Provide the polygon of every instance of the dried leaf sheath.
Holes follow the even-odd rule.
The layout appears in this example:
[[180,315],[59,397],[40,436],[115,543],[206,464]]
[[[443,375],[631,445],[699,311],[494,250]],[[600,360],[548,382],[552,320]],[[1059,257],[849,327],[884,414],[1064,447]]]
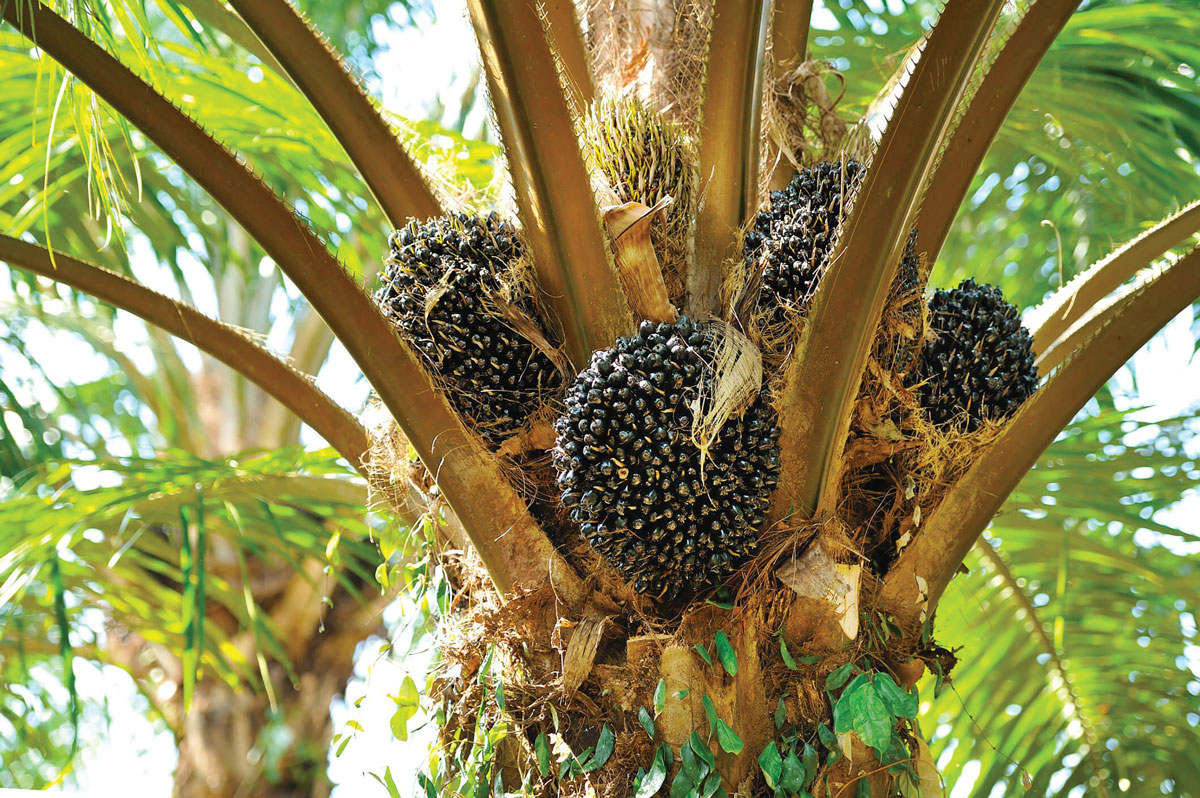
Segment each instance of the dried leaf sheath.
[[657,322],[675,322],[678,313],[671,303],[661,267],[652,244],[651,224],[661,215],[665,202],[651,208],[639,202],[629,202],[606,209],[604,215],[606,226],[611,237],[615,260],[624,290],[632,308],[639,318]]

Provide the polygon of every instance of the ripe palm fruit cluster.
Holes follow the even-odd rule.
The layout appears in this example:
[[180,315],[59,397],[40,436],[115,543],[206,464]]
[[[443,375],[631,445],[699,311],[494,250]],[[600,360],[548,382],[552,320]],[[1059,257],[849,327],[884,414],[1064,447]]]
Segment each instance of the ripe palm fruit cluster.
[[[759,304],[769,309],[772,322],[782,321],[790,309],[806,310],[827,266],[848,202],[859,187],[866,169],[856,161],[836,162],[830,161],[802,170],[785,189],[772,192],[769,206],[757,214],[754,225],[744,239],[743,255],[748,264],[762,263],[762,287]],[[907,291],[920,283],[915,233],[911,237],[903,255],[896,290]]]
[[1036,390],[1038,377],[1031,337],[1021,323],[1017,307],[1006,301],[998,288],[966,279],[957,288],[937,291],[930,302],[930,328],[935,337],[923,347],[914,376],[921,402],[929,419],[937,425],[961,425],[965,432],[975,430],[984,419],[998,420],[1011,415]]
[[557,444],[554,456],[562,502],[593,547],[614,565],[638,590],[668,600],[726,578],[757,548],[756,528],[761,524],[779,472],[778,425],[764,395],[760,393],[744,411],[727,419],[714,440],[703,454],[692,438],[698,395],[716,353],[713,334],[683,316],[673,324],[642,321],[637,335],[619,339],[612,348],[597,352],[566,393],[566,413],[556,422]]
[[763,301],[778,308],[807,306],[826,267],[846,202],[857,189],[865,170],[858,162],[822,162],[797,174],[785,189],[771,192],[769,206],[757,214],[753,228],[745,237],[743,255],[752,264],[763,257]]
[[539,405],[539,396],[562,385],[561,375],[547,356],[515,329],[512,317],[504,315],[503,306],[533,320],[531,298],[509,283],[509,267],[523,252],[515,230],[494,213],[482,218],[462,214],[435,218],[423,224],[414,222],[392,234],[388,259],[376,299],[384,313],[419,352],[432,369],[451,389],[446,392],[452,404],[489,443],[496,443],[519,427]]

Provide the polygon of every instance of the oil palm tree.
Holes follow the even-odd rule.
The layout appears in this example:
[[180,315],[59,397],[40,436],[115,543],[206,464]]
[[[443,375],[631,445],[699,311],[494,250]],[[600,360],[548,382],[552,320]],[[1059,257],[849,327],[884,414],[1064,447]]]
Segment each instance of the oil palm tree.
[[[134,18],[122,38],[80,13],[72,24],[47,6],[9,3],[3,16],[188,174],[294,283],[361,368],[391,418],[370,448],[359,424],[256,343],[96,266],[12,236],[0,241],[0,257],[14,266],[75,286],[187,339],[259,384],[369,475],[381,497],[407,496],[414,480],[469,546],[452,558],[458,597],[444,620],[446,666],[432,687],[446,714],[439,767],[421,778],[426,790],[714,794],[726,791],[932,794],[939,780],[918,724],[915,685],[928,669],[933,693],[958,673],[985,674],[939,645],[944,593],[977,542],[972,583],[994,608],[1021,600],[1027,635],[1009,623],[1013,652],[1027,639],[1052,660],[1064,701],[1017,695],[1046,750],[1030,749],[1021,765],[985,754],[960,723],[947,767],[988,760],[988,778],[1050,782],[1073,754],[1089,762],[1068,776],[1101,791],[1168,786],[1186,795],[1186,765],[1163,762],[1143,736],[1127,734],[1137,772],[1123,773],[1073,679],[1059,638],[1012,571],[1023,554],[1032,568],[1049,547],[1021,546],[1023,522],[981,533],[1023,476],[1136,349],[1200,294],[1196,254],[1177,254],[1200,225],[1192,204],[1078,275],[1045,303],[1031,343],[1045,381],[1011,418],[970,432],[937,430],[923,420],[915,386],[893,386],[894,357],[928,349],[913,294],[892,291],[914,227],[917,276],[952,243],[954,218],[1016,98],[1078,4],[1043,0],[1015,13],[1000,3],[949,2],[919,43],[900,52],[895,75],[872,100],[857,88],[842,103],[864,119],[843,135],[820,64],[807,60],[811,3],[710,3],[639,6],[472,2],[470,6],[522,228],[503,239],[528,251],[526,276],[505,272],[510,285],[532,284],[525,315],[507,317],[527,346],[561,367],[567,383],[595,377],[611,350],[680,326],[676,307],[704,323],[695,347],[720,342],[733,365],[703,382],[718,397],[734,388],[764,404],[716,415],[713,435],[768,405],[777,418],[779,477],[758,530],[720,588],[657,590],[638,580],[646,562],[600,557],[550,498],[546,450],[568,455],[568,424],[549,436],[540,407],[524,407],[532,421],[504,436],[455,409],[494,400],[457,391],[410,329],[399,335],[320,237],[333,231],[298,218],[274,190],[167,98],[205,109],[147,49]],[[304,20],[284,2],[239,2],[222,18],[311,103],[318,136],[343,149],[386,219],[398,228],[468,201],[433,189],[396,133]],[[842,169],[865,162],[812,299],[769,330],[752,317],[760,258],[743,258],[743,241],[771,186],[819,158]],[[1187,111],[1195,97],[1126,66],[1094,77],[1097,94],[1166,100],[1176,137],[1188,141]],[[1049,479],[1030,494],[1075,497],[1058,520],[1061,558],[1090,540],[1094,560],[1120,563],[1119,550],[1088,537],[1085,496]],[[1165,611],[1183,577],[1165,557],[1139,564],[1163,586],[1152,611]],[[1078,15],[1114,27],[1145,8],[1094,2]],[[1146,455],[1108,452],[1086,467],[1101,480]],[[1151,156],[1162,186],[1187,189],[1179,166]],[[1120,416],[1112,411],[1072,434],[1086,443]],[[632,107],[641,127],[613,125],[604,108]],[[1155,703],[1131,692],[1121,711],[1144,714]],[[1152,9],[1194,29],[1198,21],[1178,9]],[[670,166],[681,176],[668,202],[660,190]],[[1128,497],[1152,509],[1172,498],[1170,486],[1153,499]],[[112,52],[144,52],[131,72]],[[393,261],[403,264],[408,239],[393,238]],[[558,390],[549,393],[546,414],[563,413]],[[907,46],[903,20],[882,27]],[[464,221],[408,231],[413,239]],[[623,168],[654,179],[621,183]],[[944,714],[971,719],[970,710],[941,705]],[[1065,618],[1065,590],[1059,589],[1054,610]],[[1165,48],[1144,32],[1128,40]],[[1031,136],[1007,130],[1009,148]],[[976,213],[980,235],[997,233]],[[1083,225],[1062,220],[1067,239]],[[1191,723],[1159,706],[1159,717]],[[683,565],[660,563],[670,579]],[[1194,473],[1182,458],[1173,473]]]

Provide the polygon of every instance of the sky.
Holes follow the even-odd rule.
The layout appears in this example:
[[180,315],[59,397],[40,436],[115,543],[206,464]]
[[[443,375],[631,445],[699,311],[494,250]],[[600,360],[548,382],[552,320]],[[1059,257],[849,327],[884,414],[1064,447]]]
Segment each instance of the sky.
[[[337,797],[387,795],[372,775],[390,766],[404,794],[415,791],[414,773],[423,762],[433,726],[420,716],[409,725],[417,730],[406,744],[393,739],[388,724],[392,703],[386,696],[395,693],[406,675],[422,683],[430,651],[429,640],[413,642],[413,653],[406,659],[379,651],[385,640],[373,637],[360,644],[354,679],[332,709],[335,732],[344,731],[352,719],[363,727],[340,756],[331,758],[329,772]],[[82,752],[76,780],[93,794],[169,795],[176,754],[168,733],[141,714],[142,700],[126,674],[110,667],[103,669],[81,662],[76,665],[81,693],[108,700],[109,719],[88,718],[87,737],[95,742]],[[473,35],[459,3],[437,0],[435,19],[424,18],[419,28],[398,28],[381,22],[377,36],[387,46],[378,59],[379,89],[388,110],[406,117],[422,118],[440,101],[453,118],[475,62]],[[1144,421],[1195,411],[1200,380],[1200,357],[1193,356],[1195,318],[1190,309],[1180,315],[1123,370],[1117,381],[1128,405],[1153,405]],[[33,323],[27,343],[32,351],[58,354],[42,359],[52,380],[84,382],[107,373],[108,363],[70,337]],[[344,407],[361,408],[368,390],[357,368],[337,343],[318,377],[318,385]],[[149,367],[149,352],[137,345],[145,338],[140,322],[126,315],[115,329],[123,347],[140,366]],[[1200,494],[1194,493],[1161,519],[1200,535]],[[154,264],[139,258],[135,247],[132,262],[136,276],[155,289],[174,294],[176,285]],[[190,276],[202,312],[215,313],[215,297],[199,263],[194,263]],[[27,364],[10,351],[0,350],[0,375],[30,374]],[[401,630],[413,607],[397,601],[387,612],[388,627]],[[486,120],[479,109],[468,119],[467,134],[477,133]],[[286,325],[282,322],[267,338],[278,347],[286,343]],[[1200,647],[1192,646],[1186,653],[1196,674],[1200,677]],[[322,441],[306,427],[301,440],[314,447]],[[950,798],[963,798],[969,791],[969,784],[961,784]],[[831,27],[818,7],[815,27]],[[185,358],[198,363],[198,354],[184,343]],[[46,392],[32,398],[51,403],[54,397]],[[1193,453],[1200,458],[1200,439]],[[285,287],[295,297],[295,286]]]

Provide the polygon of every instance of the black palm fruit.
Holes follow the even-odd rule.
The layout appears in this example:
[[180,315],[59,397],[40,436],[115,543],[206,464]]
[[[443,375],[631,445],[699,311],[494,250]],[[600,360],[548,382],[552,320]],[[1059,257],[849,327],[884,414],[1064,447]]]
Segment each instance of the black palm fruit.
[[772,306],[806,307],[826,267],[846,202],[858,188],[864,169],[858,162],[825,162],[803,170],[784,189],[771,192],[769,206],[757,214],[753,228],[745,237],[743,252],[747,262],[754,263],[763,257],[762,300]]
[[549,359],[515,328],[499,309],[498,296],[532,320],[533,310],[530,297],[505,282],[510,264],[522,254],[522,246],[513,228],[493,213],[483,219],[463,214],[434,218],[423,224],[413,222],[390,236],[390,252],[376,299],[383,312],[447,385],[450,404],[489,442],[494,444],[518,428],[539,405],[539,397],[562,386],[562,376]]
[[917,233],[914,229],[909,235],[899,268],[892,284],[892,294],[897,303],[894,311],[898,320],[902,322],[905,329],[897,330],[883,342],[883,348],[876,356],[884,358],[884,364],[897,374],[906,375],[916,366],[920,350],[921,318],[924,301],[923,293],[925,282],[916,249],[917,243]]
[[[858,189],[865,173],[865,167],[855,161],[823,162],[800,172],[785,189],[771,192],[769,206],[757,214],[753,228],[744,239],[743,256],[749,265],[762,263],[762,286],[758,304],[769,309],[772,322],[783,321],[789,309],[806,310],[826,268],[835,243],[838,229],[850,200]],[[915,237],[910,236],[897,279],[896,290],[904,290],[920,282]]]
[[675,324],[642,321],[637,335],[619,339],[611,349],[596,352],[566,394],[566,413],[556,421],[557,443],[554,456],[562,502],[591,545],[626,576],[637,590],[669,600],[725,579],[757,548],[756,528],[761,524],[779,471],[778,425],[764,394],[760,394],[745,411],[728,419],[704,455],[692,440],[693,404],[706,374],[705,363],[713,362],[716,344],[712,333],[683,316]]
[[930,302],[930,329],[934,336],[923,348],[913,378],[918,387],[920,400],[929,419],[939,425],[960,425],[966,432],[976,429],[984,419],[998,420],[1010,416],[1037,388],[1038,376],[1030,333],[1022,326],[1017,307],[1006,301],[998,288],[966,279],[957,288],[937,291]]

